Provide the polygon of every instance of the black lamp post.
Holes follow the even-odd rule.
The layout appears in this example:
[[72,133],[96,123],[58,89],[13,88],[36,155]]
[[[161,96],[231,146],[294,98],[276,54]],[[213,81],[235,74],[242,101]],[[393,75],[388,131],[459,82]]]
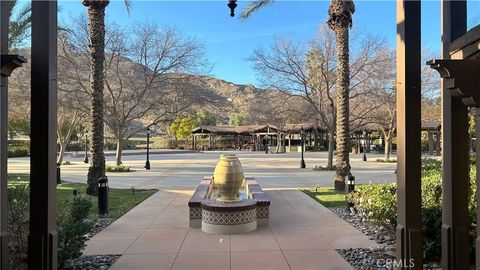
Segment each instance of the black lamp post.
[[301,159],[300,168],[306,168],[306,165],[304,159],[304,144],[305,132],[303,128],[303,125],[300,130],[301,142]]
[[147,134],[147,146],[146,161],[145,166],[144,166],[146,170],[150,170],[149,152],[149,139],[151,131],[150,128],[147,128],[146,132]]
[[364,129],[363,134],[363,139],[364,137],[363,144],[363,161],[367,161],[366,150],[366,144],[367,144],[366,140],[367,140],[366,136],[366,132]]
[[85,135],[85,155],[84,160],[83,162],[87,164],[88,162],[89,164],[88,154],[88,150],[87,137],[88,137],[86,133]]

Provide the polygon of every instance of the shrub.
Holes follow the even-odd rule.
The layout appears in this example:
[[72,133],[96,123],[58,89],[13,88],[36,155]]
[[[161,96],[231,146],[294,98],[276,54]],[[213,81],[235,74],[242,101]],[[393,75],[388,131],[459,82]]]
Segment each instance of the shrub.
[[58,268],[62,270],[68,260],[80,257],[85,246],[86,239],[86,235],[91,229],[91,224],[87,221],[88,214],[92,205],[90,200],[81,196],[77,196],[72,201],[68,200],[60,201],[58,203],[57,209],[59,209],[57,220],[58,232]]
[[117,166],[106,165],[105,168],[106,172],[130,172],[130,167],[127,167],[123,165],[115,165]]
[[[87,239],[85,235],[91,230],[91,226],[87,219],[91,206],[90,200],[82,197],[78,197],[71,200],[66,200],[58,201],[57,206],[58,246],[58,266],[60,270],[64,268],[66,261],[80,257]],[[9,236],[8,241],[10,265],[10,269],[27,269],[27,262],[29,223],[30,219],[29,214],[29,184],[17,183],[8,185],[8,218],[7,223]]]
[[362,217],[375,223],[383,225],[393,230],[395,229],[397,222],[397,218],[396,214],[397,208],[396,197],[396,184],[385,184],[377,185],[369,184],[371,185],[358,186],[355,192],[353,192],[348,195],[348,199],[354,202],[357,210]]
[[8,158],[17,157],[25,157],[29,156],[29,153],[30,151],[28,146],[9,146],[7,150],[7,156]]
[[27,269],[27,260],[29,225],[29,195],[28,184],[20,183],[9,185],[7,198],[8,202],[7,209],[8,209],[7,218],[7,227],[9,235],[8,241],[10,265],[12,269]]
[[[442,215],[442,200],[441,161],[434,159],[424,159],[422,162],[422,221],[423,246],[423,255],[426,261],[439,261],[441,254],[441,237]],[[397,190],[395,184],[387,184],[371,185],[360,186],[353,192],[348,195],[348,199],[355,203],[355,207],[361,216],[373,222],[387,227],[394,231],[397,221],[396,217],[397,203],[396,198]],[[470,224],[475,224],[476,224],[476,183],[475,185],[476,174],[475,167],[472,166],[470,173],[470,184],[469,203],[468,207]],[[472,244],[476,236],[475,226],[473,225],[469,230]],[[475,252],[472,247],[469,254],[473,257]]]
[[389,160],[381,159],[376,159],[376,162],[385,163],[395,163],[398,161],[395,159],[387,159]]

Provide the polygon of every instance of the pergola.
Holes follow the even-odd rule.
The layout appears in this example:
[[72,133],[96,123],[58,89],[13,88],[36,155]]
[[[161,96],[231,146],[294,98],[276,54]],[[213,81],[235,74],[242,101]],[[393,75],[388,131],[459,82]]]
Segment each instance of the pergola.
[[[468,107],[479,107],[480,92],[474,88],[480,85],[478,73],[480,63],[478,59],[480,40],[480,26],[467,31],[467,1],[452,1],[442,0],[442,59],[428,63],[443,76],[442,92],[442,126],[443,193],[442,244],[442,269],[468,269],[468,223],[469,164]],[[56,116],[56,91],[57,1],[32,1],[31,60],[32,73],[31,90],[32,94],[31,111],[31,157],[29,263],[29,269],[56,269],[57,250],[55,172],[56,142],[55,138]],[[421,202],[421,146],[420,142],[421,126],[420,114],[421,100],[421,1],[397,0],[397,59],[398,167],[397,174],[398,196],[397,255],[402,269],[422,269]],[[7,115],[8,77],[11,70],[22,63],[22,59],[7,53],[8,26],[7,1],[0,1],[0,57],[1,74],[0,107],[0,246],[1,269],[8,269],[6,215],[7,167]],[[477,262],[480,262],[480,249],[477,249]],[[480,125],[477,124],[477,134],[480,134]],[[480,162],[477,161],[477,171],[480,171]],[[480,140],[477,140],[477,149],[480,149]],[[475,243],[479,246],[480,242],[478,238]]]
[[254,150],[258,150],[260,145],[264,139],[271,141],[278,136],[281,136],[283,140],[288,136],[289,147],[291,147],[291,143],[292,135],[299,135],[302,128],[306,134],[310,134],[310,142],[313,133],[316,137],[318,133],[325,133],[325,129],[318,127],[312,123],[303,123],[299,124],[286,124],[283,128],[279,128],[273,125],[268,124],[262,125],[231,126],[202,126],[192,129],[191,133],[192,135],[192,148],[196,150],[197,136],[209,136],[209,146],[214,149],[217,136],[234,136],[234,146],[241,145],[244,139],[254,146]]

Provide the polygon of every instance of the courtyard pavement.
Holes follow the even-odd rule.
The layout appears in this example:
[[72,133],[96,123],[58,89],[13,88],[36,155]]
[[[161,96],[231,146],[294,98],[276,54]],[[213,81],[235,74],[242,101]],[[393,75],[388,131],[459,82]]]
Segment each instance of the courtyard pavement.
[[[138,188],[183,189],[195,189],[203,176],[212,175],[218,158],[222,152],[186,153],[179,152],[174,154],[168,153],[150,155],[151,170],[147,171],[143,167],[145,163],[145,155],[132,155],[124,156],[123,161],[125,166],[129,166],[135,172],[123,173],[107,173],[110,187],[121,188],[130,188],[134,186]],[[300,169],[300,153],[268,154],[261,152],[237,151],[228,151],[238,155],[247,176],[255,177],[262,187],[279,188],[288,188],[326,186],[332,186],[334,171],[316,171],[311,169],[316,165],[326,166],[327,161],[327,152],[309,152],[305,154],[306,169]],[[362,155],[351,155],[351,163],[352,173],[356,178],[356,183],[382,183],[395,181],[395,176],[396,163],[380,163],[375,160],[384,156],[377,154],[368,154],[368,161],[362,161]],[[73,162],[73,165],[61,165],[61,172],[62,180],[74,182],[86,183],[86,177],[88,170],[88,164],[83,164],[83,155],[81,154],[76,157],[67,157],[66,160]],[[29,158],[14,158],[8,160],[8,173],[29,173]],[[107,164],[114,164],[114,156],[106,156]]]
[[[133,172],[108,174],[110,186],[118,188],[159,188],[157,192],[88,241],[84,255],[116,254],[121,256],[111,269],[207,269],[211,270],[224,269],[261,270],[292,269],[353,269],[334,249],[366,247],[375,247],[376,243],[330,211],[297,189],[299,187],[332,186],[333,172],[311,170],[314,165],[326,165],[326,153],[306,153],[307,169],[300,169],[299,153],[269,154],[254,152],[235,152],[239,157],[246,175],[256,178],[271,200],[270,213],[270,224],[250,233],[238,235],[215,235],[203,233],[199,228],[189,228],[187,201],[204,175],[212,175],[217,160],[221,152],[200,153],[165,153],[151,155],[151,171],[144,170],[145,157],[141,155],[129,155],[124,157],[124,165],[130,166]],[[356,176],[357,183],[381,183],[394,181],[396,164],[375,162],[381,155],[370,154],[367,162],[362,161],[361,155],[351,155],[352,174]],[[88,165],[82,163],[83,156],[66,158],[75,165],[62,166],[62,180],[85,183]],[[28,173],[28,158],[9,159],[9,173]],[[113,163],[113,156],[107,156],[107,163]]]
[[260,227],[254,232],[238,235],[216,235],[203,233],[200,228],[189,228],[187,203],[193,190],[161,190],[113,223],[90,240],[84,252],[85,255],[114,254],[123,254],[111,269],[208,269],[212,270],[223,269],[253,270],[300,269],[353,269],[334,249],[375,247],[376,243],[318,203],[297,189],[278,189],[265,191],[271,200],[269,226]]

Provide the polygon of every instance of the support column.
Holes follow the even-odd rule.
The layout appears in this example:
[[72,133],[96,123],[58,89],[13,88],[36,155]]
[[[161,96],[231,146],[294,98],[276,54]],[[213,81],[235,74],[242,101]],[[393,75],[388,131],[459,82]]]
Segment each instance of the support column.
[[360,134],[358,134],[356,135],[357,139],[357,153],[360,154],[361,152],[361,141]]
[[429,130],[427,134],[428,134],[428,143],[429,155],[432,156],[433,156],[434,148],[433,133]]
[[56,122],[57,100],[57,1],[52,0],[48,1],[32,1],[32,27],[31,34],[32,38],[31,61],[31,132],[30,183],[30,217],[29,250],[29,269],[50,270],[57,269],[57,243],[56,220]]
[[440,138],[441,134],[440,131],[437,131],[435,134],[435,144],[436,154],[438,157],[441,153],[441,145]]
[[[7,218],[7,158],[8,136],[8,132],[7,128],[8,122],[8,77],[1,74],[0,89],[0,269],[8,269],[9,261],[8,262]],[[0,53],[2,56],[8,54],[8,27],[9,23],[8,18],[8,7],[9,3],[6,1],[0,1]],[[3,59],[1,59],[0,65],[3,65]]]
[[291,138],[292,134],[290,133],[288,137],[289,148],[289,152],[291,152]]
[[194,150],[195,152],[196,148],[196,144],[195,140],[196,138],[195,134],[192,134],[192,150]]
[[397,104],[397,121],[398,125],[397,138],[397,184],[398,224],[396,229],[397,257],[398,262],[403,262],[400,269],[422,269],[422,254],[421,247],[422,243],[421,228],[421,117],[420,109],[421,105],[421,70],[420,66],[421,60],[421,1],[397,0]]
[[[442,269],[446,270],[461,269],[468,269],[468,251],[467,253],[468,242],[466,228],[468,220],[467,206],[469,170],[468,135],[468,122],[467,109],[460,99],[452,98],[451,93],[445,86],[443,79],[442,82],[442,144],[443,192],[442,231]],[[466,1],[449,1],[445,0],[441,2],[442,14],[442,59],[450,59],[449,48],[451,42],[462,35],[466,32],[466,22],[467,12]]]
[[369,153],[370,153],[371,145],[371,139],[370,134],[368,131],[366,134],[366,152]]

